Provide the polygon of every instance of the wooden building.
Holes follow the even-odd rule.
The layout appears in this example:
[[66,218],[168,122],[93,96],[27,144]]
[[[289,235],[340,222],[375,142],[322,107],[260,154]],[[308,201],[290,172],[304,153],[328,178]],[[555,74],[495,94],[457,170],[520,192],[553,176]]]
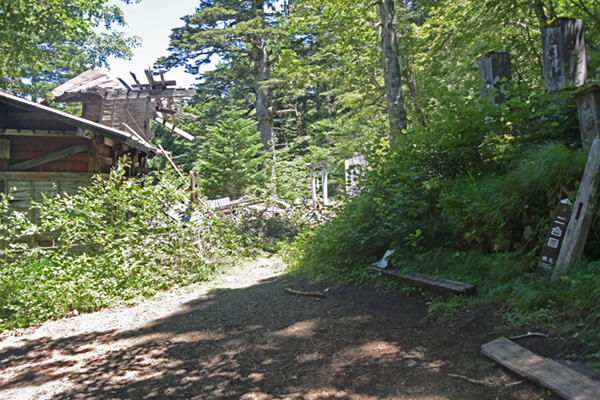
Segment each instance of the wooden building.
[[88,186],[94,174],[107,174],[121,156],[127,155],[130,161],[129,175],[135,175],[146,166],[147,157],[154,155],[165,155],[163,151],[151,145],[147,140],[133,132],[127,132],[70,114],[0,91],[0,190],[6,193],[13,187],[11,206],[18,210],[29,211],[31,200],[40,201],[43,194],[64,193],[73,194],[82,186]]
[[132,73],[136,84],[131,86],[121,79],[110,78],[102,69],[94,68],[66,82],[53,90],[54,102],[82,102],[82,117],[76,116],[0,91],[0,190],[6,194],[13,187],[11,206],[15,209],[24,211],[29,210],[31,201],[40,201],[43,193],[50,195],[57,193],[75,194],[80,186],[88,186],[94,174],[108,174],[122,156],[127,156],[130,177],[146,172],[147,158],[155,155],[169,157],[169,153],[150,144],[149,139],[153,134],[150,130],[150,120],[154,119],[191,141],[194,137],[176,127],[177,119],[189,119],[195,117],[184,113],[178,108],[179,98],[192,96],[196,90],[172,87],[176,82],[165,80],[163,74],[156,81],[149,70],[145,71],[148,84],[141,84]]

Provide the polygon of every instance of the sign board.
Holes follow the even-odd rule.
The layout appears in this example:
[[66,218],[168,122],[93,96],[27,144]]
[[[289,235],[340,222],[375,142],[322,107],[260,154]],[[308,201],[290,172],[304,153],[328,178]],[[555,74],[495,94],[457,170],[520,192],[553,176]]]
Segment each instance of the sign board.
[[569,199],[564,199],[559,204],[556,210],[548,233],[546,239],[536,271],[540,275],[550,274],[558,257],[567,227],[573,205]]
[[345,172],[346,192],[349,197],[353,197],[357,195],[359,191],[358,188],[358,179],[362,176],[363,170],[366,165],[366,163],[364,155],[359,155],[345,160]]

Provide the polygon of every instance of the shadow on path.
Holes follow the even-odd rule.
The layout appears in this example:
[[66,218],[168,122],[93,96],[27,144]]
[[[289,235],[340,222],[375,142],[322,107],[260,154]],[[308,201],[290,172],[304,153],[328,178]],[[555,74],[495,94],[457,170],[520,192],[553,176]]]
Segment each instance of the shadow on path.
[[[369,287],[332,285],[325,283],[312,284],[299,278],[284,275],[264,280],[251,287],[213,291],[185,304],[180,311],[137,330],[123,332],[115,331],[77,335],[56,340],[44,338],[0,351],[0,377],[3,369],[29,365],[36,368],[21,368],[19,375],[0,385],[0,398],[3,390],[39,385],[53,381],[66,382],[60,391],[50,396],[55,399],[310,399],[442,399],[447,400],[554,399],[539,388],[527,382],[504,389],[504,384],[516,380],[479,354],[480,345],[494,338],[488,316],[481,314],[450,323],[433,322],[426,319],[427,307],[421,296],[387,292]],[[284,287],[311,291],[329,289],[325,299],[289,295]],[[448,377],[447,373],[462,374],[494,384],[492,388]],[[107,351],[98,351],[104,345]]]

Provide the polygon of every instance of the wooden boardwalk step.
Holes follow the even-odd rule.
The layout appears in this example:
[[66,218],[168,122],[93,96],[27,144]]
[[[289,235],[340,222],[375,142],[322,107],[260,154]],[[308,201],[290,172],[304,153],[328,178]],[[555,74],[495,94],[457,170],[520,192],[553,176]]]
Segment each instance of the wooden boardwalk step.
[[563,398],[569,400],[600,400],[600,383],[555,361],[541,357],[503,337],[482,345],[482,353],[504,366],[522,376],[530,379],[550,389]]
[[370,269],[379,272],[386,277],[399,282],[404,285],[418,287],[443,295],[453,294],[472,295],[476,294],[476,287],[470,284],[438,278],[428,276],[424,274],[413,272],[404,273],[393,269],[387,268],[384,269],[371,264]]

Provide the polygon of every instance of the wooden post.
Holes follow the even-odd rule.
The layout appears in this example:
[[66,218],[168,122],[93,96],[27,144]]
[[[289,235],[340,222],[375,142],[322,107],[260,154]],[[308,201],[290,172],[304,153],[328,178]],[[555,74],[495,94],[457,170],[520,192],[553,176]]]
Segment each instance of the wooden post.
[[545,275],[550,274],[559,254],[560,249],[562,245],[570,216],[573,206],[572,202],[568,199],[564,199],[558,205],[551,223],[536,271],[540,275]]
[[583,24],[582,20],[571,19],[567,18],[559,18],[542,29],[542,44],[545,86],[547,91],[551,91],[559,89],[565,86],[581,86],[585,84],[587,77],[587,73],[585,49],[583,33]]
[[313,168],[310,170],[311,184],[311,190],[312,196],[313,206],[316,206],[317,197],[316,192],[316,173]]
[[[322,177],[322,181],[324,194],[324,203],[328,202],[327,201],[327,187],[326,189],[327,181],[327,165],[332,159],[328,159],[314,163],[310,163],[306,164],[307,168],[309,169],[309,173],[311,177],[311,184],[313,204],[316,208],[317,202],[317,178],[319,175]],[[316,169],[320,167],[321,168],[321,172],[316,172]]]
[[552,277],[552,281],[557,281],[568,268],[579,259],[583,252],[591,224],[596,204],[596,196],[598,180],[598,174],[600,167],[600,139],[594,139],[592,144],[587,163],[578,191],[576,201],[571,214],[570,220]]
[[199,204],[199,198],[197,189],[198,189],[199,174],[198,170],[195,169],[190,172],[190,188],[191,194],[190,199],[193,204]]
[[480,80],[484,83],[484,87],[481,90],[481,97],[484,98],[489,94],[491,88],[497,89],[495,96],[489,98],[488,103],[500,104],[506,101],[506,95],[500,91],[501,84],[511,80],[511,65],[510,54],[505,52],[491,52],[483,56],[482,56],[477,59],[478,70],[480,75]]
[[323,199],[323,204],[326,205],[328,204],[328,175],[327,175],[329,171],[326,167],[323,167],[320,173],[322,178]]
[[591,144],[594,138],[600,137],[600,85],[596,84],[591,84],[577,91],[573,95],[576,99],[578,109],[581,138],[584,149],[589,150]]

